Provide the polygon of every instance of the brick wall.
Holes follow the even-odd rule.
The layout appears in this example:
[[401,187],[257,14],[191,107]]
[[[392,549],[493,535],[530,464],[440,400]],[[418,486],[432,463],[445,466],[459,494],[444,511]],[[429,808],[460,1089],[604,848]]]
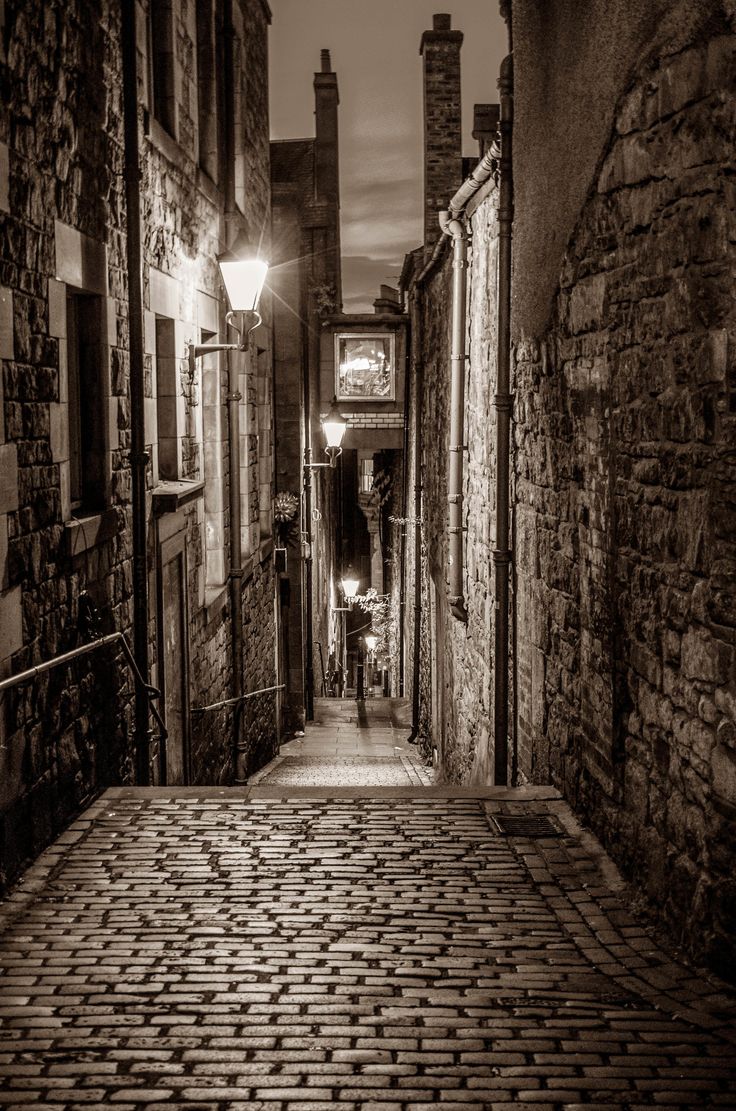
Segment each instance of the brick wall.
[[451,16],[443,14],[433,16],[433,29],[423,32],[420,49],[423,60],[424,131],[424,250],[429,255],[440,234],[438,211],[444,208],[462,181],[462,152],[460,54],[463,38],[462,32],[451,29]]
[[558,784],[624,868],[662,910],[678,939],[725,971],[734,964],[732,859],[736,813],[736,664],[734,649],[733,443],[734,195],[724,168],[731,161],[736,128],[733,108],[736,37],[723,12],[704,22],[697,4],[675,38],[656,42],[616,106],[613,125],[567,250],[548,328],[539,335],[520,334],[517,350],[515,462],[519,648],[519,734],[522,772],[532,780]]

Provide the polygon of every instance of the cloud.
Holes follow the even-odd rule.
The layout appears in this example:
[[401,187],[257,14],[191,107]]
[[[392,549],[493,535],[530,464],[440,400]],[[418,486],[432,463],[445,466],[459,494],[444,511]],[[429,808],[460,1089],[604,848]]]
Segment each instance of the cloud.
[[403,253],[374,257],[367,255],[344,255],[342,262],[344,311],[349,312],[373,312],[373,300],[378,297],[380,284],[386,284],[396,287],[404,259]]
[[341,237],[345,254],[375,256],[383,254],[403,255],[422,237],[422,213],[421,182],[415,175],[408,176],[404,167],[404,176],[386,174],[364,179],[354,186],[348,182],[343,190],[341,210]]

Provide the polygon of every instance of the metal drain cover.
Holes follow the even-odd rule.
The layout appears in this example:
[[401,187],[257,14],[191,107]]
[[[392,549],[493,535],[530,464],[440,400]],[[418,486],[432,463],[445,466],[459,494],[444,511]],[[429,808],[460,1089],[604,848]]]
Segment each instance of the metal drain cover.
[[514,815],[506,814],[490,815],[491,821],[497,831],[503,835],[530,838],[538,838],[563,835],[563,831],[549,815],[520,814]]

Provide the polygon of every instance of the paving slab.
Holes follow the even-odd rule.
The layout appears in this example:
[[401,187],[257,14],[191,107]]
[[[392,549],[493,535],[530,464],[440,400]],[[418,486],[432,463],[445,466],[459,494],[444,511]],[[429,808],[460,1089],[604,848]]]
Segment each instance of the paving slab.
[[[736,1107],[736,996],[731,988],[669,954],[626,908],[624,884],[611,864],[553,791],[494,789],[473,796],[441,788],[306,788],[276,787],[120,789],[108,792],[34,865],[0,908],[0,1105],[7,1107],[253,1109],[343,1108],[403,1111],[419,1108],[677,1108]],[[505,835],[495,821],[502,816],[547,816],[555,833],[541,837]]]

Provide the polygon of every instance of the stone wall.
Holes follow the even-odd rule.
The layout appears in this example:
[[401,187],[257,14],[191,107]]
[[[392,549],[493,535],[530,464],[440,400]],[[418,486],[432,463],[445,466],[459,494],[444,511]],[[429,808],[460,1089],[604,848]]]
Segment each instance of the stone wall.
[[736,838],[736,699],[733,511],[735,482],[733,378],[735,261],[734,194],[730,173],[736,128],[734,88],[736,37],[724,5],[692,5],[670,38],[661,31],[636,64],[636,76],[616,105],[612,129],[598,157],[595,176],[569,242],[548,329],[536,334],[520,331],[516,355],[515,459],[519,653],[520,770],[531,780],[558,784],[625,870],[662,911],[678,940],[725,972],[733,971],[733,849]]
[[[465,460],[463,484],[464,566],[463,586],[468,617],[467,625],[452,616],[447,601],[449,587],[447,482],[449,453],[450,387],[450,328],[452,261],[449,250],[438,269],[418,290],[418,349],[413,357],[421,362],[422,520],[423,562],[420,741],[426,756],[433,756],[444,779],[454,783],[491,783],[492,774],[492,703],[493,615],[491,546],[493,538],[494,424],[492,412],[496,351],[495,290],[497,262],[497,193],[492,183],[476,199],[470,217],[471,243],[468,294],[468,358],[465,389]],[[407,563],[413,565],[414,540],[409,536]],[[414,482],[414,451],[410,455],[410,490]],[[406,573],[413,591],[414,567]]]
[[[72,0],[65,12],[64,55],[55,14],[39,5],[8,5],[5,12],[7,64],[0,121],[0,286],[4,306],[0,430],[0,665],[4,677],[72,648],[95,633],[131,628],[130,530],[127,410],[124,343],[125,307],[121,300],[123,195],[117,7]],[[0,712],[2,836],[0,881],[11,879],[22,862],[34,856],[99,789],[130,776],[130,681],[119,652],[111,647],[3,695]],[[87,281],[101,301],[105,330],[100,349],[109,379],[106,403],[111,419],[105,510],[86,531],[75,528],[69,512],[68,439],[64,417],[66,381],[66,307],[60,275],[80,287]],[[94,274],[82,273],[84,256],[93,263]]]
[[[3,8],[8,65],[0,124],[0,560],[0,675],[14,674],[102,633],[121,631],[132,637],[130,419],[119,5],[73,0],[62,8],[11,2]],[[167,132],[150,112],[144,6],[138,6],[143,231],[146,377],[146,443],[149,449],[149,579],[152,680],[160,683],[159,575],[162,546],[182,537],[186,571],[187,699],[192,707],[231,696],[230,613],[224,567],[213,590],[207,579],[203,496],[163,513],[153,494],[161,485],[156,379],[169,358],[178,422],[170,435],[182,480],[216,489],[221,508],[227,505],[228,453],[204,453],[201,365],[192,382],[184,370],[187,341],[220,331],[225,316],[214,258],[233,229],[225,224],[223,191],[198,166],[194,7],[173,4],[176,125]],[[3,696],[0,723],[0,802],[2,809],[2,883],[10,879],[104,786],[133,781],[130,675],[118,650],[108,648]],[[270,403],[255,420],[255,382],[251,379],[243,408],[246,447],[244,615],[246,621],[244,685],[247,691],[276,684],[274,588],[270,542]],[[239,14],[243,37],[242,158],[250,179],[238,225],[269,250],[268,116],[265,110],[267,9],[261,0],[243,0]],[[100,504],[73,506],[69,385],[73,301],[78,295],[80,315],[92,304],[100,322],[94,334],[100,403],[94,428],[102,431]],[[192,720],[188,776],[195,782],[226,782],[233,748],[227,720],[221,717],[216,728],[208,718]],[[248,706],[246,724],[250,768],[271,757],[278,735],[272,694]],[[269,304],[265,304],[259,391],[270,397]],[[162,319],[171,325],[165,352],[155,332]],[[227,551],[229,519],[222,509],[219,543]]]

